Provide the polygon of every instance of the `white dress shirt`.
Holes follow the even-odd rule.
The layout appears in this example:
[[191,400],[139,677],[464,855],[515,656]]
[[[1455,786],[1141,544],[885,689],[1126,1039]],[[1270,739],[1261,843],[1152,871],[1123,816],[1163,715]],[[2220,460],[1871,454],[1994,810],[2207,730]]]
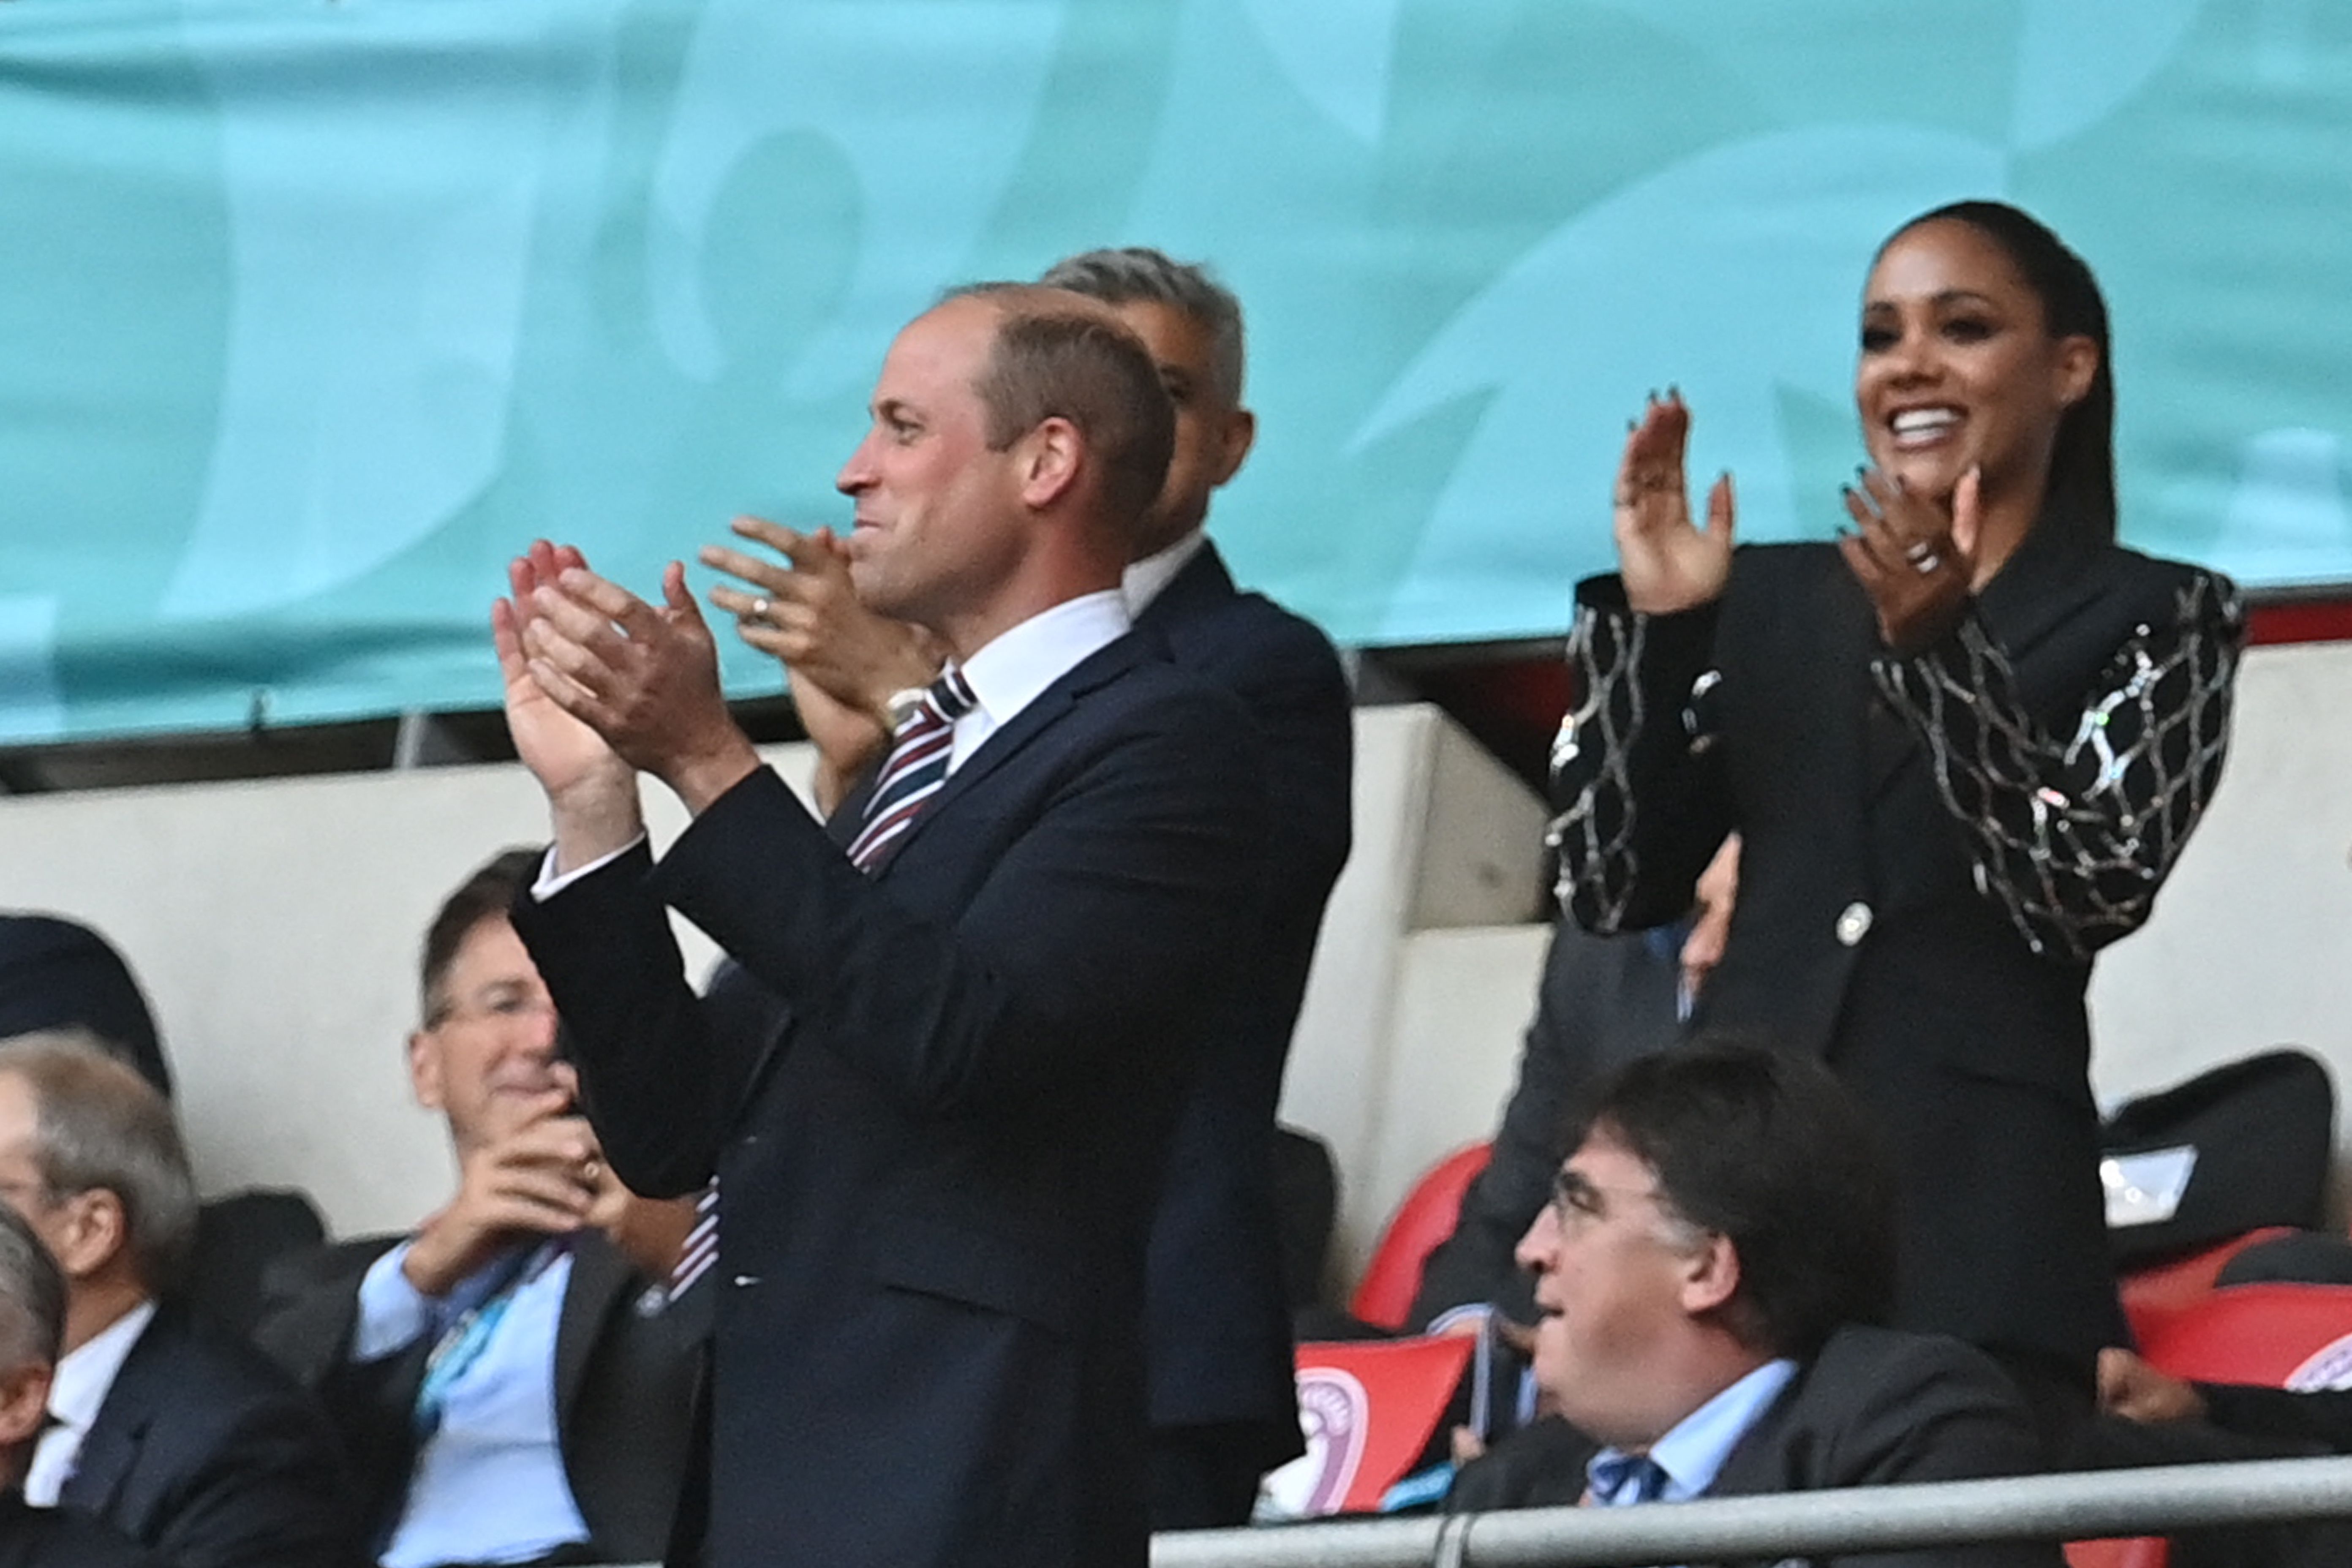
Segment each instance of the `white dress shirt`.
[[961,669],[979,701],[956,722],[949,771],[952,774],[989,736],[1012,720],[1070,669],[1129,630],[1132,621],[1121,590],[1106,590],[1065,601],[1010,628],[973,653]]
[[148,1300],[58,1361],[49,1397],[49,1412],[56,1423],[38,1439],[23,1487],[25,1498],[34,1507],[53,1507],[73,1470],[81,1447],[129,1353],[156,1313],[156,1302]]

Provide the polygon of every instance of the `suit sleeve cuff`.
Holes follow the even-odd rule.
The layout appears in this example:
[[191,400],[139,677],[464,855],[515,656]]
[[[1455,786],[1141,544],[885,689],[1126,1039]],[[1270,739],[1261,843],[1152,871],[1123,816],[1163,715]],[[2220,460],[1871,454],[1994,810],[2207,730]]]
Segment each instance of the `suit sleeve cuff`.
[[627,855],[646,841],[646,835],[640,834],[620,847],[585,864],[560,874],[556,870],[556,849],[551,844],[544,854],[540,873],[530,890],[533,901],[543,903],[554,898],[567,888]]

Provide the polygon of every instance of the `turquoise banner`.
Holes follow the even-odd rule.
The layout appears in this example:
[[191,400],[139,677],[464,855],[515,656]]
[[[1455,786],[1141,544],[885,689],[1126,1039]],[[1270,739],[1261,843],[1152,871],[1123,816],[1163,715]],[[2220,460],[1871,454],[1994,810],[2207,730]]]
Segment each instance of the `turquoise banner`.
[[[1826,536],[1859,445],[1849,400],[1856,298],[1872,247],[1904,216],[1958,195],[2003,195],[2037,210],[2094,261],[2114,303],[2126,537],[2267,585],[2352,580],[2346,456],[2352,402],[2352,8],[2332,0],[72,0],[0,1],[0,741],[305,721],[495,700],[484,618],[506,558],[535,534],[571,539],[639,589],[744,510],[809,527],[847,515],[831,487],[890,333],[950,281],[1030,274],[1075,248],[1141,242],[1214,263],[1249,307],[1260,450],[1215,512],[1238,571],[1357,645],[1556,635],[1573,578],[1607,563],[1605,500],[1622,426],[1647,389],[1678,383],[1696,410],[1696,461],[1737,471],[1747,537]],[[730,689],[774,690],[777,671],[740,654]]]

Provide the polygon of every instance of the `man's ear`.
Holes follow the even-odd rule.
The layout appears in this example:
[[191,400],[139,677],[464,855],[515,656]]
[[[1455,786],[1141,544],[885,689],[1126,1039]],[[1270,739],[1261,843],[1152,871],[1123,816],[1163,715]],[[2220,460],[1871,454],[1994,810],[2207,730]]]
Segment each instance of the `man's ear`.
[[29,1363],[0,1373],[0,1449],[7,1449],[30,1441],[43,1429],[47,1415],[47,1405],[54,1368],[41,1363]]
[[69,1280],[86,1279],[98,1273],[125,1250],[128,1244],[128,1213],[120,1194],[100,1186],[64,1196],[58,1200],[64,1217],[57,1234],[57,1261]]
[[1220,434],[1220,452],[1212,488],[1221,487],[1231,479],[1244,463],[1254,446],[1256,430],[1255,416],[1248,409],[1233,409],[1224,416]]
[[1057,416],[1047,417],[1023,437],[1014,453],[1023,503],[1034,511],[1052,506],[1077,482],[1087,455],[1084,440],[1077,428],[1067,419]]
[[444,1079],[438,1042],[432,1030],[421,1029],[410,1034],[407,1043],[407,1062],[413,1094],[418,1104],[427,1110],[439,1110],[445,1109]]
[[1736,1298],[1740,1283],[1740,1264],[1736,1248],[1728,1237],[1717,1232],[1706,1232],[1699,1247],[1689,1254],[1683,1276],[1681,1301],[1686,1314],[1693,1316],[1719,1311]]

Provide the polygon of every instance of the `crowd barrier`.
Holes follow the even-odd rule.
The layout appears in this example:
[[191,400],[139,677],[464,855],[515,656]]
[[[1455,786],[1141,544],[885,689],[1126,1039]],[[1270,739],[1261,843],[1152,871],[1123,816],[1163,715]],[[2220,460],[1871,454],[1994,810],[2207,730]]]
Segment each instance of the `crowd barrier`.
[[1784,1558],[2007,1540],[2071,1540],[2158,1534],[2206,1526],[2352,1517],[2352,1458],[2324,1458],[1881,1487],[1620,1509],[1557,1508],[1478,1514],[1161,1534],[1152,1541],[1152,1568],[1582,1568]]

